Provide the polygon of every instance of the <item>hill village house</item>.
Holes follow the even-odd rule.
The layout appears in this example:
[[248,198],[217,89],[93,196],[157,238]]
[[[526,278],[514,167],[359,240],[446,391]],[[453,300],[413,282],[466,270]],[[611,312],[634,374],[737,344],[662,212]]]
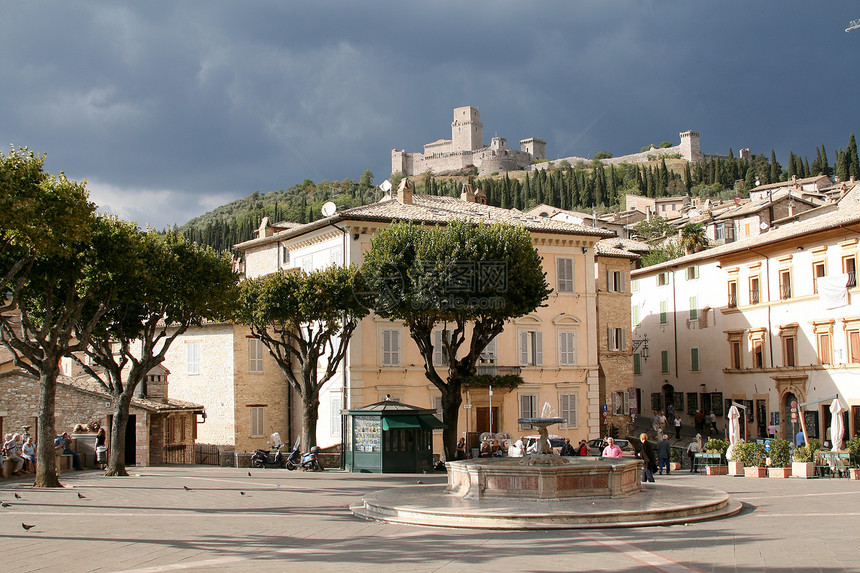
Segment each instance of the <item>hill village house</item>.
[[672,406],[689,425],[696,410],[711,411],[722,420],[719,430],[724,431],[726,410],[731,400],[745,405],[746,432],[753,438],[765,436],[772,423],[779,437],[789,437],[800,428],[792,424],[790,403],[817,402],[807,406],[805,416],[810,436],[825,441],[830,424],[829,397],[836,394],[849,410],[845,415],[846,436],[860,432],[860,312],[854,299],[857,295],[856,270],[860,224],[860,184],[843,186],[842,199],[789,216],[767,231],[632,273],[632,307],[634,375],[638,405],[646,414]]
[[[375,232],[395,221],[409,220],[430,226],[461,218],[477,222],[505,222],[527,228],[542,259],[548,281],[554,290],[545,307],[512,321],[484,352],[481,373],[521,373],[525,383],[514,390],[493,389],[492,403],[488,388],[466,390],[458,430],[462,434],[488,431],[492,407],[493,430],[521,436],[535,431],[518,427],[517,419],[539,415],[545,402],[568,422],[553,430],[574,440],[596,437],[607,430],[601,424],[612,419],[600,409],[614,391],[632,391],[629,276],[632,261],[639,258],[610,238],[611,232],[485,205],[485,196],[465,185],[461,198],[415,195],[406,179],[395,194],[374,204],[353,208],[305,225],[271,225],[264,219],[257,238],[237,245],[245,256],[245,276],[253,277],[288,269],[312,270],[331,265],[360,265]],[[170,349],[165,366],[171,371],[170,396],[206,405],[207,421],[198,427],[198,441],[234,446],[237,451],[262,447],[270,433],[278,430],[286,443],[299,434],[298,398],[292,394],[280,369],[259,341],[251,337],[247,328],[224,324],[212,324],[192,329]],[[439,393],[423,374],[423,361],[404,324],[370,315],[363,320],[351,341],[346,363],[321,392],[317,440],[323,448],[341,443],[342,412],[391,398],[413,405],[440,410]],[[441,431],[434,432],[434,452],[441,451]]]

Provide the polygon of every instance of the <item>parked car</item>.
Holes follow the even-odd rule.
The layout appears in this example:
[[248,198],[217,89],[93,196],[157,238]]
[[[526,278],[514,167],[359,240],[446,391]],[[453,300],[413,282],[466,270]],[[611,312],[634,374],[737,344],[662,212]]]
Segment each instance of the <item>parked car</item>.
[[[591,456],[600,456],[605,446],[604,439],[592,439],[587,442]],[[635,451],[633,446],[627,439],[615,438],[615,443],[622,449],[624,457],[631,457],[635,456]]]
[[[548,436],[551,446],[555,452],[555,453],[559,453],[560,448],[564,445],[564,437],[556,435],[550,435]],[[540,436],[538,435],[529,435],[524,438],[525,441],[524,444],[528,453],[529,448],[539,440]]]

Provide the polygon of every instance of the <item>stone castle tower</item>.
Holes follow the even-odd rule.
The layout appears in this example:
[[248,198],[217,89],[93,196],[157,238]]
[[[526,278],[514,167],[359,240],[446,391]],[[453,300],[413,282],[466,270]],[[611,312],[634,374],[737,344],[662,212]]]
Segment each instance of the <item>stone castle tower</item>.
[[680,148],[680,155],[686,160],[694,163],[702,160],[704,158],[700,148],[700,135],[698,132],[690,131],[686,131],[679,134],[681,139]]
[[454,119],[452,123],[452,151],[456,153],[466,151],[475,151],[484,147],[483,142],[483,126],[480,120],[480,113],[476,108],[469,106],[454,108]]

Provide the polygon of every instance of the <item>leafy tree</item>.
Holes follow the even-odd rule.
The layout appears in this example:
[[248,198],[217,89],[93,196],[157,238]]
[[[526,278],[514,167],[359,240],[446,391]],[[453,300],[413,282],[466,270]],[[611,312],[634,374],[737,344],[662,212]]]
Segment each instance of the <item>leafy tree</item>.
[[708,240],[706,234],[705,226],[701,223],[687,223],[681,230],[681,244],[687,254],[695,253],[708,248]]
[[641,258],[642,267],[646,267],[658,264],[684,256],[684,249],[677,242],[671,241],[663,245],[652,249]]
[[594,154],[593,159],[598,160],[603,159],[607,159],[612,157],[612,153],[604,150],[602,151],[598,151],[598,152]]
[[141,233],[135,225],[117,223],[109,244],[117,251],[112,259],[117,262],[114,270],[124,278],[114,285],[114,302],[96,325],[83,354],[91,360],[83,360],[81,354],[72,354],[73,359],[110,394],[113,413],[110,453],[106,476],[125,476],[125,438],[131,400],[136,389],[152,369],[163,362],[171,344],[190,327],[206,320],[226,320],[235,302],[237,277],[228,255],[216,253],[213,249],[188,242],[181,236],[172,232],[162,235],[152,231]]
[[[54,432],[55,399],[60,359],[65,355],[83,350],[96,323],[112,304],[115,291],[112,287],[126,279],[121,273],[122,263],[113,257],[122,250],[117,248],[116,242],[121,240],[120,225],[113,219],[92,216],[79,222],[84,227],[89,229],[89,236],[51,255],[39,255],[34,259],[26,276],[19,279],[12,295],[12,303],[20,314],[20,327],[15,327],[15,313],[4,313],[0,322],[0,338],[13,355],[15,364],[39,379],[40,386],[38,428],[36,487],[60,487],[55,471]],[[65,183],[74,187],[79,184]]]
[[[543,304],[551,292],[542,269],[540,257],[532,244],[530,234],[525,229],[504,224],[476,225],[466,221],[456,220],[443,227],[424,229],[410,223],[397,223],[375,234],[363,267],[374,312],[382,317],[404,321],[424,360],[425,376],[440,391],[443,413],[447,426],[443,431],[444,459],[454,459],[458,434],[458,422],[464,379],[475,375],[477,360],[489,342],[502,331],[506,321],[527,314]],[[448,358],[447,365],[434,364],[434,330],[442,330],[442,353]]]
[[[320,390],[335,374],[346,354],[348,344],[360,320],[369,312],[361,293],[361,275],[355,268],[332,266],[312,273],[283,271],[243,281],[240,286],[238,321],[249,326],[252,334],[262,342],[284,373],[288,382],[301,398],[302,410],[302,443],[304,448],[315,446]],[[318,371],[318,363],[324,358],[323,372]]]
[[654,239],[674,234],[675,229],[672,225],[668,223],[666,219],[658,215],[654,215],[648,220],[646,219],[638,222],[633,228],[635,234],[647,240]]

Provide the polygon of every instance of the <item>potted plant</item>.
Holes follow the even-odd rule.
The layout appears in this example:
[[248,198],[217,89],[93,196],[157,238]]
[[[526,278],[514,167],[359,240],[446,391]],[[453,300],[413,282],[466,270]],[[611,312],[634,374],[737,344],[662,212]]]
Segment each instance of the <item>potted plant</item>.
[[670,469],[672,472],[681,470],[681,460],[680,455],[678,449],[674,447],[670,449]]
[[791,460],[790,449],[790,443],[784,439],[773,439],[770,445],[770,466],[768,469],[768,477],[777,478],[786,478],[792,475],[790,464]]
[[849,470],[850,478],[856,480],[860,479],[860,436],[855,436],[848,440],[846,444],[846,449],[851,453],[851,464],[852,466]]
[[808,479],[814,477],[814,469],[813,454],[808,445],[804,445],[795,448],[793,455],[792,468],[792,477]]
[[744,477],[744,466],[741,454],[742,450],[740,446],[744,443],[740,442],[733,447],[731,455],[731,460],[728,461],[728,475],[739,477]]
[[766,477],[767,473],[766,468],[766,451],[764,445],[756,443],[745,443],[740,445],[741,449],[741,459],[744,464],[744,473],[745,477]]
[[708,465],[706,471],[707,475],[727,475],[727,468],[725,464],[725,453],[728,448],[729,444],[727,441],[715,438],[710,438],[705,446],[706,452],[710,454],[719,454],[718,464],[714,465]]

